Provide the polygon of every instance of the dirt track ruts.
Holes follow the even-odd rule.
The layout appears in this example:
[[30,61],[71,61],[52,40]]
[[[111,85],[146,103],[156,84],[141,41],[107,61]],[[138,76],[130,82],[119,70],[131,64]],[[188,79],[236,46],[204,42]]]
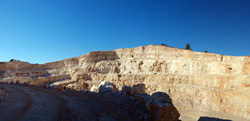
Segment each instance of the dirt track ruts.
[[20,85],[10,85],[2,84],[0,87],[5,88],[8,93],[8,97],[6,101],[0,104],[0,121],[63,121],[107,121],[105,120],[114,121],[130,121],[143,120],[145,116],[145,107],[139,103],[130,98],[126,96],[112,94],[102,95],[95,93],[74,92],[72,91],[68,92],[64,92],[58,91],[54,89],[45,89],[34,86]]

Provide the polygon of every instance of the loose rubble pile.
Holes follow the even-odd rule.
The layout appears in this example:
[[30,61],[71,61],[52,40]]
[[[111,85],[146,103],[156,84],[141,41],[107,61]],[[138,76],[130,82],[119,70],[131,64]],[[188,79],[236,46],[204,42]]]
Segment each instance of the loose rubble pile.
[[[169,95],[163,92],[157,92],[151,95],[148,95],[145,90],[145,84],[141,83],[133,86],[132,87],[128,86],[124,86],[120,91],[117,89],[115,85],[110,82],[106,81],[101,81],[101,82],[98,87],[95,87],[97,91],[96,92],[97,94],[102,95],[110,95],[123,96],[127,96],[133,100],[135,100],[139,102],[145,106],[143,106],[147,111],[147,116],[142,120],[149,121],[179,121],[180,114],[174,106],[172,102],[172,100],[169,96]],[[60,91],[72,91],[74,90],[69,90],[65,87],[59,86],[47,87],[46,85],[42,85],[41,88],[52,88],[56,89]],[[0,89],[0,102],[4,101],[7,95],[7,94],[4,89]],[[85,93],[90,91],[84,89],[80,90]],[[18,84],[12,83],[16,85],[20,85],[18,82]]]
[[[179,112],[177,110],[172,103],[172,99],[166,93],[162,92],[157,92],[151,95],[146,94],[145,89],[145,84],[137,84],[132,87],[128,86],[124,86],[121,91],[122,94],[130,96],[134,98],[138,101],[144,104],[148,112],[148,120],[151,121],[178,121],[180,116]],[[104,93],[117,91],[117,90],[113,84],[109,82],[104,81],[100,83],[99,88],[99,93],[103,94]]]

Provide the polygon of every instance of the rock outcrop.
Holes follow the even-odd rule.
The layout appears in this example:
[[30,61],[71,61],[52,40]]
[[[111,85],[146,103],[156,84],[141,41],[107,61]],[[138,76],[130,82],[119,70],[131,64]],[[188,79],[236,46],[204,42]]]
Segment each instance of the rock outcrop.
[[[202,111],[208,111],[223,112],[227,114],[239,116],[250,120],[250,56],[242,56],[238,57],[228,56],[210,53],[197,52],[169,47],[156,45],[151,45],[149,46],[145,46],[127,49],[119,49],[112,51],[103,51],[91,52],[82,56],[45,64],[31,64],[24,62],[15,61],[9,62],[4,62],[0,63],[0,78],[1,82],[7,82],[19,80],[22,83],[27,82],[36,85],[40,85],[41,83],[61,85],[67,86],[71,84],[80,85],[88,85],[87,87],[82,86],[81,88],[88,90],[98,91],[98,85],[102,82],[98,80],[105,80],[113,83],[120,91],[125,85],[132,86],[141,83],[145,84],[146,93],[151,94],[161,91],[161,92],[165,92],[172,98],[172,102],[180,113],[191,110]],[[121,93],[131,94],[131,92],[126,91]]]
[[[130,89],[125,86],[122,91],[123,92],[128,92],[126,91],[130,90],[130,96],[132,96],[138,101],[144,104],[148,112],[148,120],[151,121],[179,121],[180,114],[179,113],[172,103],[172,100],[166,93],[162,92],[157,92],[153,94],[150,97],[149,95],[145,93],[145,85],[143,84],[139,84],[135,85]],[[127,95],[127,93],[123,93],[121,94]]]
[[135,85],[131,88],[130,93],[131,96],[134,96],[136,94],[146,94],[145,89],[145,84],[139,84]]

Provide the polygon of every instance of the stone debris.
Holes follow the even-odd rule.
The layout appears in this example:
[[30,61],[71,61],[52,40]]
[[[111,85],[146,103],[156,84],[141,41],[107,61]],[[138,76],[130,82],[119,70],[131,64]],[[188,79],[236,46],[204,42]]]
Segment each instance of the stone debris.
[[135,85],[131,88],[130,95],[133,96],[138,93],[141,94],[145,94],[146,93],[145,90],[145,84],[138,84],[136,85]]
[[180,114],[172,103],[172,99],[169,96],[169,95],[163,92],[157,92],[151,95],[151,96],[145,93],[145,85],[143,83],[135,85],[131,88],[127,86],[124,86],[122,91],[123,93],[121,94],[127,95],[130,90],[130,96],[132,96],[138,101],[144,104],[148,112],[148,120],[151,121],[179,121]]
[[99,93],[112,92],[117,91],[117,90],[114,84],[111,83],[106,81],[102,81],[99,85],[98,88],[99,86]]
[[98,87],[96,86],[92,86],[90,90],[92,92],[97,92],[98,91]]

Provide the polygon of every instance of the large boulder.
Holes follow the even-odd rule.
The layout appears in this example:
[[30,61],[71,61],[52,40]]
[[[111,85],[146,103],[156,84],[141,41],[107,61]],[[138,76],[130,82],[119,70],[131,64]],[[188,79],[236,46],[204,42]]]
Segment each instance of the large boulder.
[[159,100],[160,102],[165,104],[166,103],[172,104],[172,100],[169,96],[169,95],[163,92],[157,92],[153,94],[152,93],[151,98],[155,100]]
[[166,93],[162,92],[156,92],[158,93],[154,93],[146,104],[146,108],[148,111],[148,120],[151,121],[178,121],[180,116],[179,112],[177,110],[172,103],[171,99],[170,98]]
[[148,112],[148,120],[151,121],[179,121],[180,114],[179,113],[172,103],[172,99],[169,96],[169,95],[164,92],[157,92],[151,95],[151,96],[145,93],[145,85],[143,84],[137,84],[139,85],[134,85],[130,90],[130,87],[126,87],[128,86],[123,87],[122,92],[123,94],[127,94],[129,91],[131,96],[132,96],[138,101],[144,104]]

